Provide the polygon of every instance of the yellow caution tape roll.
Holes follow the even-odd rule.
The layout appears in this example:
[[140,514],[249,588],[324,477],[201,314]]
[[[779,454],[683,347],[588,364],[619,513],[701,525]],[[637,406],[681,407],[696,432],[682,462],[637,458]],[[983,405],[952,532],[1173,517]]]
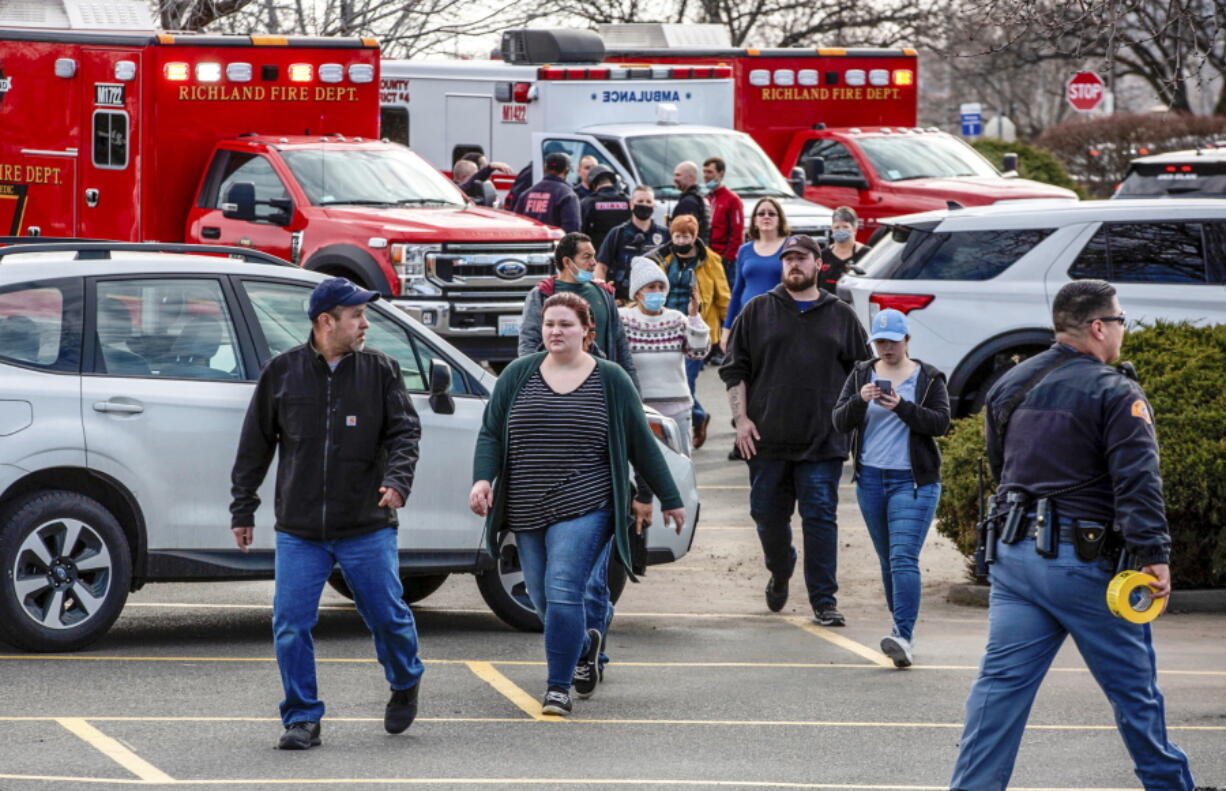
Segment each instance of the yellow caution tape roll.
[[1166,598],[1155,598],[1149,585],[1158,581],[1154,576],[1137,571],[1129,570],[1117,574],[1108,585],[1106,595],[1107,606],[1114,615],[1135,624],[1144,624],[1153,621],[1164,611]]

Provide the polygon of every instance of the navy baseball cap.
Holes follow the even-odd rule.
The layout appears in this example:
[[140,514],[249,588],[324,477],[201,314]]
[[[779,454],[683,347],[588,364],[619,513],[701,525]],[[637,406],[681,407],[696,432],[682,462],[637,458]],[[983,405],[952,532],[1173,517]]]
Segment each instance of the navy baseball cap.
[[869,342],[881,339],[892,341],[903,341],[909,334],[908,322],[904,314],[893,308],[881,310],[872,320],[872,333],[869,338]]
[[796,250],[804,250],[809,252],[816,256],[820,257],[821,253],[821,246],[813,239],[809,235],[798,234],[788,237],[779,252],[780,259],[789,252]]
[[318,284],[312,292],[309,303],[308,316],[312,321],[321,314],[339,306],[351,306],[363,304],[380,299],[380,293],[361,288],[344,277],[332,277]]

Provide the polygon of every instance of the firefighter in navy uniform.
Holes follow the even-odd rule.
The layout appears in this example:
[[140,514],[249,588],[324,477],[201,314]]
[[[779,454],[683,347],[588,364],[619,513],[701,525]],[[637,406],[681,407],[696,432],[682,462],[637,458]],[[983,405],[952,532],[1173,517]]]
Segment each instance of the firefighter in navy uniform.
[[629,197],[618,187],[616,174],[609,168],[596,164],[588,171],[588,180],[591,192],[580,200],[581,224],[581,231],[589,236],[595,248],[599,250],[605,238],[612,229],[629,220],[632,216]]
[[968,791],[999,791],[1008,785],[1032,701],[1065,636],[1071,634],[1089,669],[1109,699],[1136,773],[1147,791],[1191,791],[1194,787],[1186,755],[1167,738],[1163,697],[1156,684],[1156,662],[1150,624],[1132,623],[1109,612],[1105,592],[1118,564],[1156,576],[1152,589],[1156,599],[1170,594],[1169,546],[1156,438],[1150,406],[1139,384],[1108,363],[1117,360],[1125,332],[1125,316],[1111,284],[1094,279],[1066,283],[1052,303],[1056,344],[1013,368],[989,391],[985,413],[988,458],[999,487],[990,518],[985,523],[991,584],[988,645],[966,706],[966,721],[950,788]]

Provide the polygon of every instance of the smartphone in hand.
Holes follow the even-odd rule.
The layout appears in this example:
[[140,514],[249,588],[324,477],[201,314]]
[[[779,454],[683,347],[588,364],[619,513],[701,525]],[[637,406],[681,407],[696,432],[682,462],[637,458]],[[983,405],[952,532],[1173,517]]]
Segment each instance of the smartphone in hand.
[[890,380],[882,379],[878,379],[873,382],[881,391],[883,395],[893,395],[893,390],[892,383]]

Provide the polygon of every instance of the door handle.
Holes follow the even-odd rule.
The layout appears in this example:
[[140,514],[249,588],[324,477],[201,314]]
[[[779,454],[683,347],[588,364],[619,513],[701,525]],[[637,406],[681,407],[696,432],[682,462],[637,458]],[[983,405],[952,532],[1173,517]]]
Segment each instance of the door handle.
[[110,401],[98,401],[93,404],[93,409],[98,412],[109,413],[134,414],[142,413],[144,410],[143,406],[139,404],[132,404]]
[[84,193],[86,205],[89,207],[97,207],[100,197],[100,193],[98,189],[94,188],[87,188]]
[[219,227],[204,226],[201,230],[201,234],[202,238],[215,240],[220,239],[221,233]]

